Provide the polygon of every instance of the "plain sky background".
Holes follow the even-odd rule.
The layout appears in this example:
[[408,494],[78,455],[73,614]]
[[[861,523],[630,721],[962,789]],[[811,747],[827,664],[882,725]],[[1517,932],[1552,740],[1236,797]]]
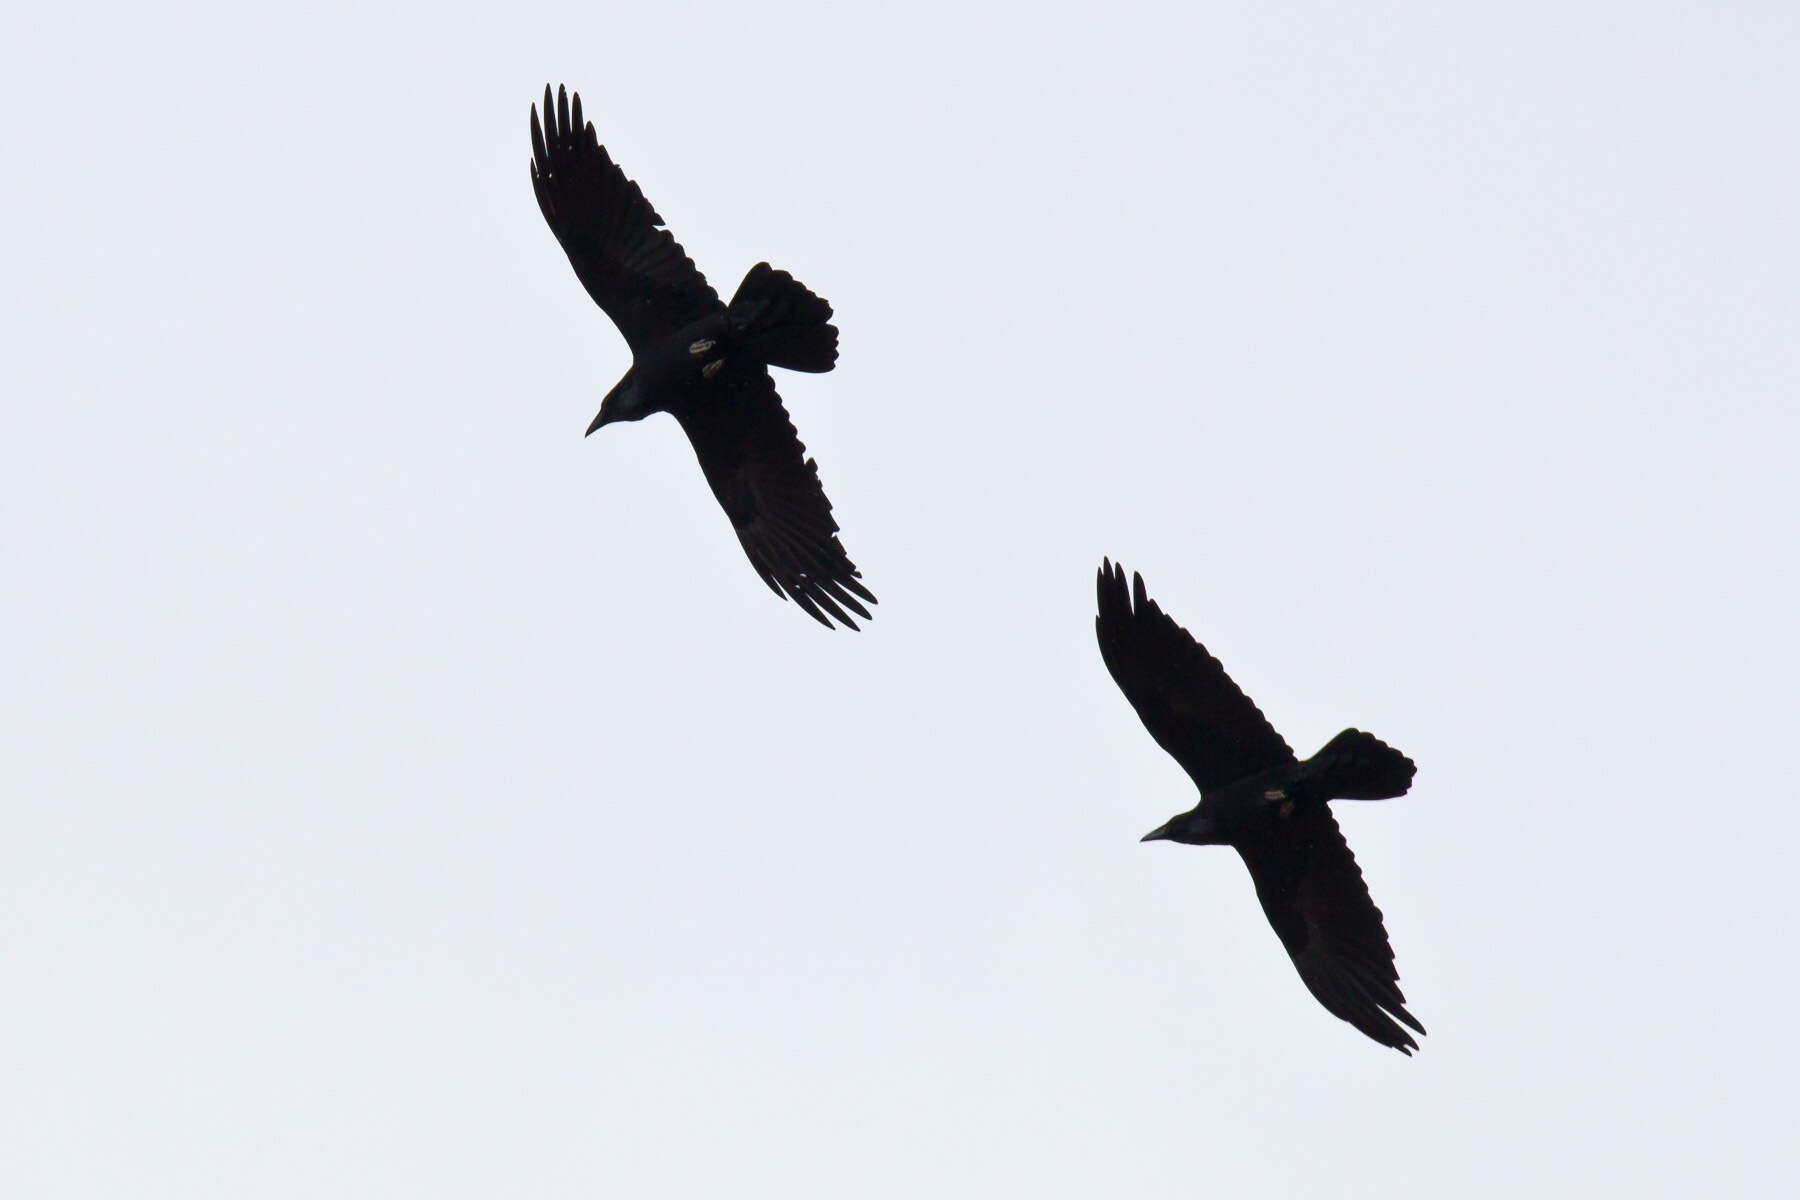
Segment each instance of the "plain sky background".
[[[1796,484],[1800,383],[1800,18],[1791,4],[984,5],[55,5],[14,12],[0,57],[5,434],[0,449],[0,1187],[7,1197],[993,1197],[1775,1195],[1793,1186]],[[672,419],[580,434],[629,357],[542,223],[528,184],[527,105],[562,81],[721,293],[765,257],[832,300],[843,336],[835,374],[777,379],[880,607],[865,633],[827,633],[754,577]],[[1431,1034],[1408,1060],[1323,1013],[1297,979],[1233,853],[1136,841],[1196,797],[1109,681],[1092,639],[1093,573],[1104,553],[1125,561],[1305,754],[1353,723],[1408,751],[1420,772],[1405,799],[1337,809],[1395,943],[1405,994]]]

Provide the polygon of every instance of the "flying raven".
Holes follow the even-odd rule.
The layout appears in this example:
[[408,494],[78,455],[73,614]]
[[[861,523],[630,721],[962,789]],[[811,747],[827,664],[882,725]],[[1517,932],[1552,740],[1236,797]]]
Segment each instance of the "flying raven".
[[1200,803],[1141,839],[1233,846],[1247,865],[1265,914],[1281,939],[1306,986],[1326,1009],[1381,1044],[1409,1054],[1419,1046],[1394,1018],[1422,1035],[1426,1030],[1406,1010],[1382,916],[1328,807],[1329,799],[1385,799],[1406,793],[1416,769],[1410,759],[1369,734],[1347,728],[1310,759],[1300,762],[1248,697],[1229,678],[1219,662],[1147,597],[1142,576],[1134,573],[1129,593],[1123,568],[1106,560],[1098,573],[1097,637],[1104,660],[1115,681],[1159,745],[1182,765],[1202,793]]
[[829,501],[774,387],[768,366],[811,372],[831,371],[838,355],[831,306],[787,273],[760,262],[748,272],[728,306],[722,303],[637,187],[611,159],[582,114],[581,100],[558,87],[554,108],[548,85],[544,95],[545,136],[534,104],[531,114],[532,183],[540,208],[586,290],[624,336],[633,354],[633,364],[606,395],[587,433],[616,421],[635,421],[658,411],[673,414],[690,440],[708,482],[754,568],[768,586],[830,628],[833,620],[857,629],[847,611],[868,620],[862,601],[876,603],[838,539]]

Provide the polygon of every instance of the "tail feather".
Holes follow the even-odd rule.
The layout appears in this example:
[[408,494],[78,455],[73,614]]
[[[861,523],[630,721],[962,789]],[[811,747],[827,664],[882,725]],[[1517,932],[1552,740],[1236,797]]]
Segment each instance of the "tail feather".
[[1412,761],[1399,751],[1370,734],[1351,728],[1340,733],[1306,763],[1306,776],[1324,796],[1335,799],[1372,800],[1398,797],[1408,790],[1416,769]]
[[832,306],[784,271],[773,269],[765,261],[750,269],[727,308],[739,343],[771,366],[816,373],[831,371],[837,356],[837,330],[829,322]]

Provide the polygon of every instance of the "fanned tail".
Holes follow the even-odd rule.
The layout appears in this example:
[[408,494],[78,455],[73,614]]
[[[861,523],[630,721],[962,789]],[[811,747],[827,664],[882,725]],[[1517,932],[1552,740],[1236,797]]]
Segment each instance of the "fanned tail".
[[1305,777],[1319,794],[1332,799],[1374,800],[1398,797],[1408,790],[1416,769],[1412,761],[1399,751],[1370,734],[1353,728],[1342,731],[1305,763]]
[[786,273],[762,261],[748,272],[727,308],[739,345],[770,365],[803,372],[820,373],[832,370],[837,356],[837,330],[828,322],[833,313],[830,304]]

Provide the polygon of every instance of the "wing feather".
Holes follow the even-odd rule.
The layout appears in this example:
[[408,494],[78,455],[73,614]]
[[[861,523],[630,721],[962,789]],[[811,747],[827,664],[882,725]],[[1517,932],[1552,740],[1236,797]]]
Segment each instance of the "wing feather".
[[634,351],[722,307],[717,296],[638,188],[611,159],[583,114],[578,93],[571,106],[567,90],[559,88],[554,102],[546,85],[543,110],[550,130],[541,129],[536,105],[531,109],[532,183],[542,213],[590,296],[609,316]]
[[1240,840],[1236,847],[1250,871],[1260,903],[1307,987],[1326,1009],[1377,1042],[1409,1054],[1419,1046],[1400,1023],[1423,1035],[1426,1029],[1405,1009],[1392,950],[1380,911],[1374,904],[1354,857],[1327,805],[1322,803],[1296,808],[1290,818],[1276,822],[1265,836]]
[[688,437],[713,492],[730,519],[746,555],[761,579],[777,594],[793,600],[812,617],[831,628],[833,620],[853,630],[858,628],[853,617],[871,619],[866,604],[876,603],[837,537],[838,527],[818,475],[815,461],[808,456],[764,366],[728,362],[719,381],[725,385],[701,408],[684,405],[673,411]]
[[1291,750],[1249,698],[1231,680],[1217,659],[1147,597],[1141,575],[1134,574],[1132,589],[1128,592],[1123,567],[1106,560],[1098,574],[1096,631],[1102,655],[1113,678],[1159,745],[1180,763],[1203,793],[1295,759]]

